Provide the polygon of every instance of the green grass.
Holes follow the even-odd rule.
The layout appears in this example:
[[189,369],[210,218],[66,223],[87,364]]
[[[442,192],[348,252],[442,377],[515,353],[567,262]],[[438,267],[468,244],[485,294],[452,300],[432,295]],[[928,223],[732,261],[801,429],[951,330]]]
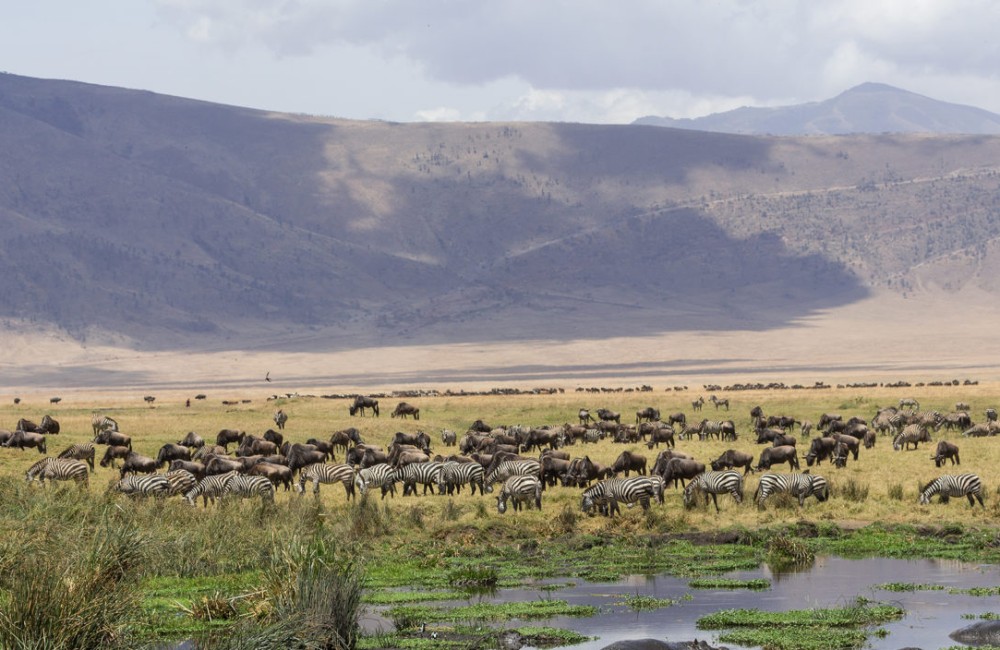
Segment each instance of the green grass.
[[742,589],[759,591],[766,590],[771,588],[771,581],[762,578],[756,579],[738,579],[716,578],[699,578],[688,582],[689,587],[695,589],[730,589],[735,590]]
[[[672,606],[679,602],[679,599],[667,598],[658,598],[649,596],[634,594],[636,595],[628,595],[618,596],[619,600],[613,603],[615,606],[624,606],[634,611],[651,611]],[[691,599],[688,595],[687,599]]]
[[484,603],[448,608],[425,606],[398,606],[389,609],[386,613],[397,625],[397,629],[406,629],[417,626],[421,622],[501,621],[513,619],[543,619],[558,616],[588,617],[597,613],[597,607],[582,605],[573,605],[561,600],[537,600],[524,602],[492,604]]

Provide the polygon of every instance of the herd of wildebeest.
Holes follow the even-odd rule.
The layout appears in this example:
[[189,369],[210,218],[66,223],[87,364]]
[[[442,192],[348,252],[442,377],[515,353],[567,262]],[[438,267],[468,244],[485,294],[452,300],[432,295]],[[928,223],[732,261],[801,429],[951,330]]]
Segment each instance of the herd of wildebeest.
[[[133,441],[111,416],[99,412],[92,417],[93,440],[68,446],[53,457],[47,455],[61,425],[47,414],[37,423],[22,418],[12,431],[0,431],[0,446],[10,449],[34,448],[44,457],[27,469],[26,480],[73,480],[86,488],[96,465],[118,470],[118,479],[109,489],[137,498],[179,495],[192,505],[232,495],[273,501],[278,488],[303,494],[309,481],[317,495],[321,484],[342,484],[348,499],[377,487],[382,498],[395,497],[400,484],[403,496],[457,493],[466,487],[473,494],[495,493],[499,513],[525,506],[542,507],[543,491],[559,487],[580,490],[582,510],[614,517],[621,505],[663,503],[665,490],[680,487],[686,507],[712,498],[718,511],[717,495],[731,495],[738,503],[744,500],[744,476],[761,472],[753,500],[762,508],[771,494],[786,492],[801,505],[811,495],[824,502],[830,495],[829,483],[811,469],[827,461],[835,472],[885,437],[898,452],[932,444],[935,432],[953,432],[952,439],[1000,434],[996,408],[985,408],[983,421],[975,424],[968,404],[958,402],[950,413],[922,409],[915,399],[900,399],[898,406],[880,408],[872,417],[824,412],[815,422],[781,414],[766,414],[759,405],[749,410],[752,429],[739,433],[733,420],[699,417],[707,402],[714,405],[717,416],[730,410],[729,400],[712,396],[691,401],[692,418],[681,411],[664,415],[651,406],[626,417],[608,409],[580,409],[571,424],[536,426],[489,424],[478,418],[461,435],[446,429],[439,432],[441,449],[426,431],[397,432],[385,447],[365,442],[361,430],[352,426],[320,438],[292,441],[284,435],[288,416],[282,408],[273,413],[274,426],[258,436],[234,429],[222,429],[209,441],[192,431],[148,456],[133,449]],[[942,474],[922,488],[919,500],[965,496],[971,505],[983,503],[983,489],[977,474]],[[716,458],[704,462],[675,448],[678,441],[710,440],[735,443]],[[961,463],[958,443],[941,438],[930,458],[937,468]],[[373,397],[357,396],[349,405],[350,416],[379,417],[379,403]],[[592,459],[587,447],[607,440],[627,447],[607,463]],[[419,421],[420,408],[400,401],[390,416]],[[748,440],[763,448],[747,452]],[[788,474],[772,472],[787,464]]]

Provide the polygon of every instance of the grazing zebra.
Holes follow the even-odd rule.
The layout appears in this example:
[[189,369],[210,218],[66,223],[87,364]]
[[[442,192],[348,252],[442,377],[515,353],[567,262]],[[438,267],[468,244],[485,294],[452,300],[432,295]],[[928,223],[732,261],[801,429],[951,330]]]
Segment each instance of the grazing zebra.
[[918,447],[918,442],[930,442],[931,438],[929,433],[926,428],[918,424],[909,424],[893,439],[893,449],[897,451],[902,450],[908,450],[911,443],[915,451]]
[[111,487],[112,491],[119,492],[133,498],[164,497],[171,495],[171,484],[163,475],[129,475],[119,480]]
[[242,474],[237,474],[226,484],[223,496],[234,495],[240,498],[252,498],[259,497],[265,502],[273,503],[275,498],[275,491],[274,486],[268,478],[264,476],[254,476]]
[[273,414],[273,419],[279,430],[283,430],[288,418],[287,414],[284,413],[282,409],[280,409]]
[[410,463],[396,470],[395,479],[403,483],[403,496],[410,494],[416,495],[417,491],[416,484],[420,483],[424,486],[423,495],[427,494],[429,489],[433,495],[435,486],[439,484],[443,463],[437,462],[428,462],[424,463]]
[[641,477],[604,479],[583,492],[581,506],[583,511],[589,514],[596,506],[609,517],[613,517],[616,511],[620,514],[619,503],[625,503],[629,508],[638,502],[645,512],[650,506],[650,499],[654,497],[661,501],[663,481],[640,476]]
[[396,477],[395,470],[389,465],[385,463],[381,463],[365,468],[359,470],[355,478],[355,484],[359,492],[364,495],[369,487],[377,487],[381,488],[381,496],[383,500],[388,492],[394,497],[396,492],[395,487]]
[[92,422],[93,432],[95,437],[100,433],[106,431],[119,431],[119,429],[117,421],[110,417],[100,414],[94,414],[92,417]]
[[439,477],[439,493],[451,495],[454,491],[460,494],[462,485],[470,485],[472,494],[475,494],[478,486],[481,495],[486,493],[485,476],[485,471],[479,463],[462,463],[450,461],[443,464]]
[[170,487],[169,496],[185,494],[196,487],[198,483],[198,479],[189,471],[182,469],[168,471],[163,477],[170,483]]
[[818,501],[823,502],[829,498],[829,485],[825,478],[817,475],[805,474],[763,474],[760,479],[755,495],[755,500],[759,507],[763,508],[765,500],[772,494],[778,492],[786,492],[797,498],[801,508],[806,498],[814,495]]
[[541,475],[541,465],[537,460],[531,459],[502,461],[492,468],[485,478],[485,484],[488,485],[504,481],[508,478],[515,475],[531,475],[537,477]]
[[86,464],[77,460],[61,458],[46,457],[32,465],[26,472],[26,479],[30,484],[36,477],[43,486],[46,479],[54,481],[74,480],[78,486],[85,489],[89,487],[89,479],[88,468]]
[[541,509],[542,483],[536,476],[522,475],[515,475],[506,479],[497,498],[497,504],[498,512],[503,515],[506,511],[508,498],[512,501],[513,509],[518,512],[524,504],[530,505],[533,499],[536,508]]
[[228,483],[237,475],[237,471],[231,471],[226,473],[208,476],[203,479],[192,489],[185,494],[185,500],[192,506],[196,506],[196,500],[198,496],[202,497],[204,505],[206,508],[210,499],[214,505],[216,498],[220,498],[225,494]]
[[744,491],[743,476],[735,470],[728,470],[724,471],[711,471],[700,474],[690,481],[684,490],[683,497],[684,506],[690,508],[694,503],[698,489],[705,494],[705,501],[706,507],[710,495],[718,513],[717,494],[730,493],[738,505],[742,503]]
[[976,499],[984,507],[984,503],[980,478],[975,474],[963,474],[961,475],[943,475],[930,482],[922,489],[919,499],[919,504],[928,504],[931,497],[936,494],[940,494],[940,502],[947,503],[950,497],[956,497],[967,496],[970,507],[974,507]]
[[92,473],[95,471],[95,449],[92,443],[88,442],[87,443],[75,444],[67,448],[58,454],[57,458],[78,460],[85,461],[89,466]]
[[313,463],[301,469],[297,490],[300,495],[304,494],[306,482],[312,481],[314,485],[313,490],[314,495],[318,497],[321,483],[331,484],[339,482],[343,484],[347,498],[352,500],[355,496],[354,485],[354,471],[351,466],[344,464],[335,464]]

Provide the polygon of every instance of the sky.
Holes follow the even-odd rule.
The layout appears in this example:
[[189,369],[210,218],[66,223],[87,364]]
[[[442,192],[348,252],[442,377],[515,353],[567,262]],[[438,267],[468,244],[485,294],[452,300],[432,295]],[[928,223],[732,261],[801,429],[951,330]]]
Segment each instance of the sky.
[[993,0],[488,0],[8,0],[0,24],[0,71],[40,78],[62,79],[129,88],[260,109],[334,117],[396,121],[554,121],[622,124],[643,116],[695,117],[745,106],[777,106],[827,99],[866,81],[885,83],[942,100],[1000,112],[1000,3]]

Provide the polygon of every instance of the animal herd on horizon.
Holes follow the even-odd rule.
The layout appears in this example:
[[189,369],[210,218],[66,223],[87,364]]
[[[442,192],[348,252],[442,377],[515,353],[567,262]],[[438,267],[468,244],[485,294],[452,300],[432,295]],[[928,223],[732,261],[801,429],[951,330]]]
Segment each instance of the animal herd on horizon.
[[[1000,434],[996,408],[984,409],[984,422],[973,423],[968,403],[959,402],[951,413],[922,410],[916,399],[902,398],[897,406],[881,408],[870,418],[825,412],[813,421],[785,415],[766,415],[759,405],[749,411],[753,430],[739,433],[733,420],[701,419],[696,423],[680,411],[664,416],[653,406],[635,412],[634,423],[622,423],[622,414],[605,408],[578,410],[576,424],[532,427],[520,425],[491,426],[477,418],[461,437],[449,430],[441,431],[441,445],[458,453],[433,454],[429,434],[397,432],[386,448],[366,443],[355,426],[331,433],[329,438],[292,442],[284,434],[290,416],[281,408],[272,415],[276,427],[258,437],[236,429],[220,429],[212,443],[193,431],[160,448],[154,458],[134,451],[132,437],[122,432],[116,419],[100,412],[92,416],[93,441],[69,445],[54,457],[46,456],[51,439],[60,433],[60,424],[48,414],[38,424],[22,418],[11,432],[0,430],[0,447],[23,450],[33,448],[44,456],[26,471],[26,481],[72,481],[86,489],[101,448],[99,467],[117,469],[119,478],[108,489],[135,498],[180,496],[193,507],[229,497],[254,498],[273,503],[278,489],[305,494],[308,482],[317,496],[321,485],[341,484],[349,501],[377,487],[383,499],[397,496],[396,484],[402,484],[402,496],[453,495],[468,487],[473,495],[495,493],[498,513],[532,507],[542,509],[544,491],[558,487],[579,489],[582,511],[614,518],[622,504],[647,510],[655,503],[663,503],[668,489],[678,489],[687,508],[711,501],[720,513],[718,495],[729,495],[738,505],[744,501],[746,477],[760,472],[753,500],[762,509],[770,497],[783,492],[802,508],[810,495],[822,503],[831,497],[830,480],[811,471],[827,460],[834,472],[876,445],[879,438],[890,438],[893,451],[904,452],[932,442],[933,433],[950,431],[965,438]],[[917,502],[926,505],[935,494],[942,503],[953,497],[966,497],[971,505],[984,506],[984,489],[977,473],[939,475],[922,487]],[[765,445],[758,455],[732,447],[707,463],[676,449],[677,441],[693,443],[710,439]],[[609,464],[592,461],[586,447],[603,440],[650,449],[665,447],[651,460],[630,447]],[[936,468],[961,465],[958,443],[940,439],[931,458]],[[379,400],[359,395],[349,406],[349,415],[379,417]],[[390,416],[419,420],[420,408],[401,401]],[[711,395],[708,402],[728,413],[730,401]],[[707,401],[701,397],[691,402],[692,412],[700,412]],[[771,470],[786,463],[790,473],[776,473]],[[336,462],[336,453],[343,453],[344,462]],[[800,458],[804,458],[808,467],[802,472]]]

